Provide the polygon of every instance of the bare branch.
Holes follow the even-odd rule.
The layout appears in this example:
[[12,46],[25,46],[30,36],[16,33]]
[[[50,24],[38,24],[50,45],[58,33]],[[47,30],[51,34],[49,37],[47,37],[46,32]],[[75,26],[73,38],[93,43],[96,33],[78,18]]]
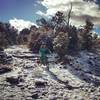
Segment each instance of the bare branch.
[[70,17],[71,17],[72,5],[72,1],[71,3],[71,7],[68,14],[68,20],[67,25],[69,26]]

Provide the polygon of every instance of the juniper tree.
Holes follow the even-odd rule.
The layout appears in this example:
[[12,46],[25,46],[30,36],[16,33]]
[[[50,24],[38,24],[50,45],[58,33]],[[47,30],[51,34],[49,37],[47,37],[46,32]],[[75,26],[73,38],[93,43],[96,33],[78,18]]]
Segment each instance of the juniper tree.
[[68,35],[63,32],[59,32],[58,35],[54,38],[53,45],[55,46],[53,46],[56,53],[59,55],[60,59],[62,59],[67,53],[68,46],[69,40],[68,39]]
[[82,49],[91,50],[92,48],[92,33],[91,32],[93,28],[93,24],[88,18],[86,21],[86,25],[84,26],[84,30],[82,35],[83,39]]
[[18,36],[18,40],[17,40],[19,44],[23,44],[28,43],[28,37],[30,33],[30,30],[26,28],[25,28],[21,31],[20,32]]
[[3,47],[8,47],[6,46],[17,44],[17,30],[8,23],[6,23],[0,22],[0,46]]

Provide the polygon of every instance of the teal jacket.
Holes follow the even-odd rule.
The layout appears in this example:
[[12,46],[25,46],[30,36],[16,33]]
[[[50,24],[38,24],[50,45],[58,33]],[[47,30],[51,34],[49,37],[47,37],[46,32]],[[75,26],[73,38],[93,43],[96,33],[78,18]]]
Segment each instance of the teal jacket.
[[39,52],[40,58],[41,59],[46,59],[46,53],[47,49],[45,48],[40,48]]

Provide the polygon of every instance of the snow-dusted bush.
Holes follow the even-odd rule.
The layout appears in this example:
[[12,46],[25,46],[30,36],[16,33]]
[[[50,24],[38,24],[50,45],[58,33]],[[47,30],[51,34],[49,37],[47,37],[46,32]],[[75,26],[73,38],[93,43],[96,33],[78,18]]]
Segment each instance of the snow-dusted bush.
[[17,42],[17,30],[8,23],[6,23],[0,22],[0,47],[6,47],[10,45],[15,45]]
[[28,38],[30,33],[30,30],[26,28],[21,31],[20,32],[18,36],[17,42],[20,44],[26,44],[28,42]]
[[68,38],[68,34],[63,32],[59,32],[58,35],[54,38],[53,45],[55,46],[53,46],[56,53],[59,53],[57,54],[61,57],[60,58],[64,57],[64,56],[67,52],[69,40]]

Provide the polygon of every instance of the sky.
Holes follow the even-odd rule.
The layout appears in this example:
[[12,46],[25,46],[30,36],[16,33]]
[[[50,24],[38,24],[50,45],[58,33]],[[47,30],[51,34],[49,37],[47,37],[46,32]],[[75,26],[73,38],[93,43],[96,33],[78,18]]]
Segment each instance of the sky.
[[0,21],[6,21],[6,22],[10,20],[11,19],[15,18],[20,19],[32,21],[34,22],[37,18],[38,17],[40,16],[36,15],[36,13],[39,9],[44,10],[44,7],[43,6],[39,6],[41,5],[36,1],[38,0],[0,0]]
[[83,25],[85,24],[85,20],[88,18],[93,21],[97,33],[100,33],[100,0],[0,0],[0,21],[4,22],[8,22],[11,23],[12,26],[14,26],[20,30],[21,30],[26,27],[29,27],[33,24],[35,24],[36,20],[42,17],[48,18],[54,15],[57,11],[61,11],[65,13],[66,19],[70,8],[70,2],[72,2],[72,8],[71,19],[70,23],[77,26]]

